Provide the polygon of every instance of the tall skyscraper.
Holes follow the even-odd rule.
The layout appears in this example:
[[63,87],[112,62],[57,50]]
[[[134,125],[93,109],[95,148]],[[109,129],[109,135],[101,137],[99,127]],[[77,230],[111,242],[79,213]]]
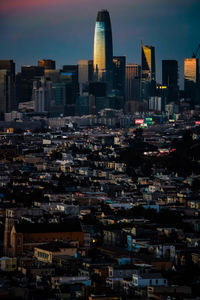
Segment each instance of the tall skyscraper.
[[60,82],[64,84],[65,84],[66,97],[65,108],[65,115],[71,116],[75,114],[75,109],[77,93],[77,74],[72,72],[61,72],[60,77]]
[[102,10],[98,12],[95,26],[94,41],[94,51],[93,55],[94,73],[94,80],[97,81],[102,81],[107,83],[108,90],[113,88],[113,55],[112,34],[111,25],[109,13],[107,10]]
[[168,102],[173,101],[177,101],[178,97],[178,62],[175,60],[163,60],[162,63],[162,84],[163,86],[167,86],[168,90]]
[[126,61],[126,57],[124,56],[114,56],[113,59],[113,89],[118,91],[120,96],[122,96],[124,99],[125,97],[125,79]]
[[1,114],[0,118],[3,119],[3,114],[6,113],[10,112],[13,110],[14,106],[14,100],[13,93],[14,93],[13,89],[13,85],[11,72],[10,70],[6,70],[2,69],[4,70],[0,70],[0,114]]
[[15,81],[15,63],[11,60],[0,60],[0,113],[3,113],[10,112],[15,109],[16,109],[16,100]]
[[199,59],[195,58],[187,58],[185,59],[184,60],[184,85],[185,97],[186,99],[190,99],[191,103],[192,107],[193,106],[196,104],[200,105],[200,101],[199,86],[200,82],[199,81]]
[[43,67],[45,69],[54,69],[56,68],[56,64],[54,60],[48,59],[42,59],[38,61],[38,65],[39,67]]
[[154,96],[154,92],[156,87],[156,82],[155,63],[155,47],[152,46],[142,45],[141,49],[142,63],[141,68],[142,66],[141,75],[141,99],[143,100],[147,100],[152,96]]
[[141,66],[137,64],[127,64],[126,67],[126,101],[139,101],[140,99],[140,84],[141,70]]
[[62,69],[61,73],[65,73],[67,76],[67,74],[71,76],[72,78],[73,90],[73,94],[76,96],[74,97],[78,96],[79,92],[78,77],[78,65],[64,65]]

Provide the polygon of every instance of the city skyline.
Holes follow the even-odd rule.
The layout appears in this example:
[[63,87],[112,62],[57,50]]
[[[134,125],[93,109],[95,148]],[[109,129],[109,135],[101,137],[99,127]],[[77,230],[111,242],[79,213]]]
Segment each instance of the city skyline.
[[55,60],[59,69],[64,64],[72,64],[77,63],[79,59],[91,59],[93,55],[93,43],[94,27],[96,12],[103,8],[108,10],[111,18],[113,35],[113,55],[125,55],[127,58],[127,63],[140,63],[140,41],[142,40],[144,44],[149,44],[155,46],[156,52],[156,70],[158,80],[161,81],[161,71],[162,59],[174,59],[178,60],[180,72],[180,84],[183,79],[183,64],[184,58],[189,58],[196,49],[200,40],[200,34],[196,29],[199,25],[198,11],[200,7],[199,1],[195,0],[179,0],[173,1],[170,6],[168,1],[147,0],[139,1],[125,0],[122,7],[120,0],[101,1],[100,5],[97,1],[86,0],[84,1],[65,1],[61,0],[57,1],[52,0],[30,1],[27,4],[24,0],[8,1],[3,0],[0,4],[2,48],[1,49],[1,59],[7,59],[12,58],[16,62],[18,72],[21,65],[35,65],[38,59],[47,58]]

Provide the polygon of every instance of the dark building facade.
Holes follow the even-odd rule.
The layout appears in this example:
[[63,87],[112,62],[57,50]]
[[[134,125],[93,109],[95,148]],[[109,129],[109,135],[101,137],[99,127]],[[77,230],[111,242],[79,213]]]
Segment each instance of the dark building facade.
[[77,74],[73,72],[61,72],[60,77],[60,79],[61,83],[65,84],[66,97],[65,108],[65,112],[64,114],[69,116],[73,116],[75,113],[76,98],[78,93],[77,88]]
[[113,89],[119,91],[119,95],[125,98],[125,83],[126,65],[126,57],[124,56],[114,56],[113,59]]
[[0,108],[1,118],[3,118],[3,113],[11,112],[12,110],[16,109],[16,99],[15,80],[15,63],[11,60],[0,60]]
[[17,74],[17,84],[16,88],[17,98],[17,102],[25,102],[30,101],[32,100],[32,96],[33,82],[37,80],[40,80],[43,75],[44,77],[44,69],[43,67],[35,66],[22,66],[21,69],[21,73]]
[[89,94],[94,96],[97,97],[105,97],[106,95],[106,83],[102,82],[91,82],[89,85]]
[[178,62],[175,60],[163,60],[162,63],[162,85],[167,87],[168,89],[168,102],[175,101],[179,100],[178,99]]
[[127,64],[126,67],[126,101],[140,101],[140,88],[141,70],[141,66],[137,64]]
[[0,70],[9,70],[12,77],[13,77],[13,81],[15,81],[15,62],[14,64],[13,60],[0,60]]
[[152,96],[154,96],[156,88],[156,81],[155,62],[155,47],[152,46],[142,45],[141,50],[141,56],[142,60],[141,67],[141,99],[142,101],[147,100]]
[[95,26],[94,41],[94,51],[93,55],[94,81],[101,81],[106,82],[108,90],[112,89],[113,85],[113,51],[112,36],[111,23],[109,13],[107,10],[102,10],[98,12]]

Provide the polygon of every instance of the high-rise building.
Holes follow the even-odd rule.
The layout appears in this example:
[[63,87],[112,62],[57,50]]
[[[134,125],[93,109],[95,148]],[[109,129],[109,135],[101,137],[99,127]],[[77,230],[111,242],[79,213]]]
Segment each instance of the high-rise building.
[[195,58],[187,58],[185,59],[184,60],[184,85],[185,97],[186,99],[190,99],[191,103],[192,107],[193,106],[196,104],[200,105],[200,101],[199,86],[200,82],[199,81],[199,59]]
[[79,60],[78,63],[78,76],[79,88],[80,94],[81,96],[84,92],[88,92],[89,84],[93,79],[93,60]]
[[63,81],[62,83],[53,83],[52,86],[52,96],[53,100],[50,107],[50,116],[56,117],[55,116],[65,115],[66,101],[66,85]]
[[53,82],[54,83],[58,83],[60,80],[60,70],[56,69],[55,70],[49,69],[45,69],[44,74],[45,78]]
[[162,60],[162,84],[168,86],[177,86],[178,84],[178,62],[175,60]]
[[94,80],[97,81],[102,81],[107,83],[107,88],[108,90],[112,89],[113,85],[113,55],[112,34],[111,25],[109,13],[107,10],[102,10],[98,12],[95,26],[94,41],[93,65],[94,71]]
[[30,101],[32,100],[32,96],[33,82],[37,80],[40,81],[41,77],[44,76],[44,69],[43,67],[35,66],[22,66],[21,69],[21,74],[20,72],[17,76],[17,102],[25,102]]
[[106,83],[102,82],[91,82],[89,85],[89,95],[92,95],[96,97],[105,97],[106,95]]
[[13,81],[15,81],[15,62],[14,64],[13,60],[0,60],[0,70],[9,70],[12,77],[13,77]]
[[126,57],[124,56],[114,56],[113,59],[113,89],[119,91],[119,95],[125,98],[125,85],[126,61]]
[[34,106],[35,112],[43,113],[44,112],[48,112],[49,110],[50,103],[52,99],[52,82],[48,80],[44,79],[46,78],[44,77],[39,81],[41,82],[35,81],[33,84],[33,95],[32,97],[34,102]]
[[56,64],[54,60],[48,59],[42,59],[38,61],[38,65],[39,67],[43,67],[45,69],[54,69],[56,68]]
[[70,72],[61,72],[60,77],[60,82],[64,84],[65,84],[66,95],[65,110],[65,115],[71,116],[75,114],[75,109],[77,93],[77,77],[76,73]]
[[142,78],[147,78],[150,80],[154,80],[156,79],[155,68],[155,47],[152,46],[142,45]]
[[4,70],[0,70],[0,117],[2,120],[4,116],[2,115],[5,113],[11,112],[14,108],[14,99],[13,80],[10,70],[6,70],[2,69]]
[[0,107],[0,112],[3,113],[9,112],[15,109],[16,109],[16,100],[15,81],[15,63],[11,60],[0,60],[1,81],[1,85],[0,90],[1,88],[0,97],[0,103],[1,109]]
[[78,80],[79,84],[87,84],[93,80],[93,60],[79,60],[78,63]]
[[149,102],[149,110],[151,111],[160,112],[164,110],[164,102],[162,98],[163,97],[153,96],[155,97],[150,97]]
[[178,62],[175,60],[163,60],[162,63],[162,84],[163,86],[167,86],[168,90],[168,97],[167,102],[176,101],[177,101],[178,97]]
[[72,76],[73,80],[72,79],[73,87],[73,92],[75,96],[78,96],[79,92],[78,75],[78,65],[64,65],[62,69],[61,73],[65,73],[67,76],[67,74],[71,76]]
[[156,82],[155,63],[155,47],[152,46],[142,45],[141,49],[142,55],[141,54],[142,59],[141,70],[141,97],[142,101],[147,100],[152,96],[154,96],[154,94],[156,86]]
[[127,64],[126,67],[126,101],[140,101],[140,84],[141,70],[141,66],[137,64]]

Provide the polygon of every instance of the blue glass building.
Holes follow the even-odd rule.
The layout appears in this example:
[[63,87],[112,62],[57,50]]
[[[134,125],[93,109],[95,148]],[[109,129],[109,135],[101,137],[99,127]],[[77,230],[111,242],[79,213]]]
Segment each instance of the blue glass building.
[[102,81],[107,83],[107,88],[112,90],[113,86],[113,55],[112,34],[111,25],[109,13],[107,10],[102,10],[98,12],[95,26],[94,43],[93,63],[94,71],[94,81]]

